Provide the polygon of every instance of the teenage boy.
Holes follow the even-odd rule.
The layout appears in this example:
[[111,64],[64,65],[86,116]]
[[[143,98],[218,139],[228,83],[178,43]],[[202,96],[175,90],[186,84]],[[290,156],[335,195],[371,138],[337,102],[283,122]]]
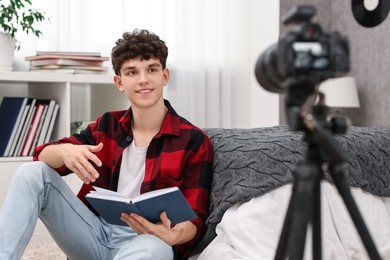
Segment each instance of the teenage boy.
[[[135,30],[130,33],[124,33],[112,50],[111,58],[115,74],[114,81],[118,89],[125,94],[132,106],[127,110],[105,113],[80,133],[66,138],[37,147],[34,152],[34,162],[23,164],[18,170],[9,188],[9,192],[0,212],[0,259],[20,259],[33,233],[37,218],[41,219],[58,245],[70,259],[174,259],[185,259],[193,247],[205,232],[205,220],[208,215],[209,198],[212,164],[212,149],[210,141],[203,131],[191,124],[176,113],[168,101],[163,99],[163,90],[169,79],[170,73],[166,66],[168,50],[164,42],[156,35],[146,30]],[[178,186],[197,215],[196,219],[172,226],[165,212],[160,214],[161,222],[153,224],[137,214],[122,214],[121,219],[129,226],[118,226],[108,224],[94,212],[85,199],[85,195],[92,189],[92,185],[116,191],[126,196],[131,197],[153,190],[174,186]],[[76,198],[61,177],[73,172],[84,182]]]

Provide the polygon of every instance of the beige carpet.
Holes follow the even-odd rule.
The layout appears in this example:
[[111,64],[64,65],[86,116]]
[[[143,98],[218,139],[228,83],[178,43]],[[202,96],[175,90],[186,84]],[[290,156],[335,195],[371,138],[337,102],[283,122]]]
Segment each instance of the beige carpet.
[[43,260],[41,259],[50,260],[65,260],[66,258],[65,254],[62,252],[54,242],[47,242],[43,243],[30,243],[26,249],[24,254],[22,258],[22,260]]

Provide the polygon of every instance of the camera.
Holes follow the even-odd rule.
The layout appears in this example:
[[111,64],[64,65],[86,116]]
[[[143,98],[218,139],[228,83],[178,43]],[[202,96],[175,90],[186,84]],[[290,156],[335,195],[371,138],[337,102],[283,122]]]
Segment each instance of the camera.
[[268,91],[276,93],[281,93],[287,88],[289,84],[299,84],[299,82],[304,82],[306,86],[313,86],[328,78],[332,78],[349,71],[349,47],[347,38],[336,32],[324,33],[320,25],[310,22],[316,11],[314,7],[309,5],[301,5],[293,8],[282,17],[282,21],[284,25],[293,25],[292,29],[279,38],[278,43],[265,50],[258,58],[255,67],[255,75],[260,85]]

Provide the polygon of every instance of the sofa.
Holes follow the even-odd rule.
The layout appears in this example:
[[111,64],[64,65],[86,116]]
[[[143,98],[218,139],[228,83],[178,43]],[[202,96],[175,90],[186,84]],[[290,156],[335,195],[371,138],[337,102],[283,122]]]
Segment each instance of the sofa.
[[[212,141],[214,152],[213,179],[210,198],[210,214],[206,222],[207,231],[193,252],[190,260],[217,259],[273,259],[280,236],[291,194],[294,178],[294,171],[298,162],[302,161],[308,146],[302,139],[304,133],[291,131],[286,125],[270,127],[247,129],[224,129],[216,128],[204,129]],[[342,166],[347,175],[351,191],[378,250],[383,259],[390,258],[390,129],[371,127],[350,127],[345,134],[335,136],[347,159]],[[324,259],[368,259],[367,254],[348,212],[329,175],[324,172],[320,187],[321,200],[322,248]],[[305,259],[311,259],[312,244],[311,237],[307,236],[305,248]]]

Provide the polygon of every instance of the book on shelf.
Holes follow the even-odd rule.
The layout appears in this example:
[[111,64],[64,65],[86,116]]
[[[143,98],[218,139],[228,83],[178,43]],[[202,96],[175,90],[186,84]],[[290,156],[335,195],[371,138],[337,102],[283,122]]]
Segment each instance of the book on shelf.
[[22,150],[28,131],[31,124],[32,118],[34,114],[36,108],[35,103],[36,103],[36,99],[34,98],[30,98],[28,102],[29,109],[25,118],[24,119],[23,125],[20,133],[17,142],[15,149],[12,154],[12,155],[9,156],[20,156]]
[[34,144],[34,148],[36,146],[42,145],[45,141],[46,136],[48,133],[51,120],[53,116],[54,111],[56,106],[56,101],[54,100],[45,100],[41,102],[45,102],[47,106],[47,111],[43,120],[42,121],[42,125],[41,130],[39,134],[36,143]]
[[23,156],[29,156],[32,144],[38,129],[39,124],[42,119],[42,116],[46,105],[38,103],[34,112],[31,122],[30,126],[29,126],[25,141],[24,141],[20,155]]
[[49,142],[53,131],[57,116],[59,109],[59,104],[56,104],[54,108],[53,113],[50,119],[48,128],[47,132],[44,137],[44,143],[45,143]]
[[44,143],[45,137],[49,129],[49,127],[50,121],[56,105],[56,101],[51,99],[39,99],[38,98],[37,103],[42,104],[45,106],[42,117],[42,121],[41,119],[38,126],[37,132],[34,138],[32,145],[30,146],[30,150],[28,154],[32,155],[34,148]]
[[27,98],[19,97],[3,97],[0,107],[0,137],[1,135],[0,142],[0,156],[6,156],[9,152],[12,145],[13,139],[15,138],[19,124],[20,124],[24,109],[27,103]]
[[60,65],[50,64],[52,65],[34,66],[30,66],[30,71],[39,70],[56,70],[60,69],[79,70],[91,70],[103,72],[107,72],[107,67],[99,66],[83,66],[65,65]]
[[106,68],[102,70],[90,69],[74,69],[64,68],[60,68],[58,69],[30,69],[30,72],[35,73],[55,73],[74,74],[103,74],[107,72]]
[[[21,120],[18,126],[15,137],[13,138],[11,147],[8,153],[3,156],[13,156],[15,150],[19,139],[20,138],[22,127],[23,129],[24,121],[25,121],[30,108],[30,104],[27,104],[24,109]],[[29,99],[28,102],[30,101]]]
[[160,221],[160,215],[162,211],[165,211],[172,224],[175,224],[196,218],[196,214],[192,209],[182,193],[177,187],[173,187],[156,190],[144,193],[132,199],[125,197],[116,192],[97,187],[94,187],[95,191],[92,191],[86,195],[86,199],[98,213],[102,217],[110,224],[127,226],[127,224],[120,219],[121,213],[136,213],[142,216],[151,222],[155,223]]
[[104,65],[104,61],[98,61],[80,60],[76,60],[60,58],[55,58],[57,59],[51,59],[31,60],[30,63],[30,68],[44,67],[48,68],[46,67],[58,68],[66,66],[84,66],[91,67],[89,66],[97,67],[97,66],[101,67]]
[[23,156],[27,156],[31,155],[34,147],[44,143],[51,137],[55,121],[58,113],[59,107],[55,100],[47,99],[41,99],[22,97],[4,97],[0,105],[0,133],[2,137],[0,140],[0,157]]
[[70,55],[58,55],[48,54],[46,55],[39,55],[27,56],[25,57],[25,61],[45,60],[56,59],[61,59],[76,60],[93,61],[100,62],[109,61],[109,57],[105,56],[90,56]]
[[43,125],[43,122],[46,116],[48,109],[48,105],[45,104],[44,106],[44,110],[43,111],[41,120],[40,120],[37,128],[36,133],[33,139],[32,144],[28,153],[28,154],[32,154],[35,146],[37,146],[37,144],[39,136],[41,133]]
[[45,55],[53,55],[70,56],[89,56],[100,57],[101,55],[101,53],[99,52],[76,52],[58,51],[36,51],[36,55],[40,56]]

